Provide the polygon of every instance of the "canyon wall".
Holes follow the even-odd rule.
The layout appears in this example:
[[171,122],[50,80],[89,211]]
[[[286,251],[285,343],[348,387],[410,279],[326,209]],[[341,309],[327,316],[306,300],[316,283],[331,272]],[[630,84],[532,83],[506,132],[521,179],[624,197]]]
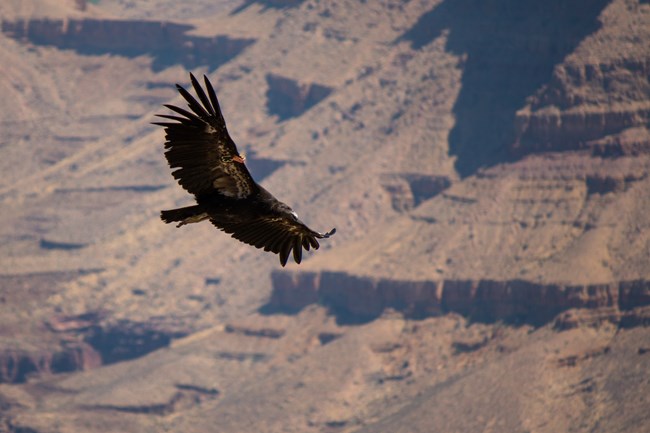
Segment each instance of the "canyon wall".
[[[544,151],[590,149],[596,154],[607,156],[636,155],[650,152],[650,135],[647,130],[650,123],[650,105],[647,100],[650,85],[647,77],[650,76],[650,59],[629,59],[623,58],[610,61],[587,63],[565,63],[555,68],[551,81],[529,100],[528,104],[516,113],[515,121],[516,139],[512,146],[513,154],[521,154]],[[612,96],[611,89],[620,89]]]
[[61,373],[97,368],[101,366],[136,358],[169,345],[172,339],[184,336],[184,332],[161,329],[150,323],[137,323],[123,320],[112,323],[102,321],[102,314],[88,313],[83,315],[67,317],[54,316],[44,324],[51,332],[60,337],[59,347],[42,348],[36,350],[4,348],[0,353],[0,383],[24,383],[31,375]]
[[1,25],[2,32],[15,39],[27,41],[37,45],[53,46],[62,49],[71,49],[81,54],[90,55],[110,54],[131,57],[148,55],[153,58],[153,70],[160,70],[174,64],[181,64],[190,70],[199,66],[208,66],[210,70],[214,70],[237,55],[254,42],[254,39],[234,38],[224,35],[205,37],[188,35],[187,32],[193,29],[191,25],[169,22],[137,20],[127,21],[101,19],[34,20],[3,21]]
[[320,272],[277,271],[272,274],[273,291],[269,303],[263,308],[268,311],[297,311],[312,303],[326,304],[342,320],[372,320],[388,309],[399,311],[410,317],[419,318],[452,312],[460,314],[473,320],[489,322],[500,321],[541,325],[547,323],[566,310],[585,308],[591,309],[610,308],[623,312],[650,304],[650,281],[642,280],[586,285],[538,283],[522,280],[499,281],[489,280],[456,280],[418,281],[396,280],[357,276],[341,272],[324,271]]

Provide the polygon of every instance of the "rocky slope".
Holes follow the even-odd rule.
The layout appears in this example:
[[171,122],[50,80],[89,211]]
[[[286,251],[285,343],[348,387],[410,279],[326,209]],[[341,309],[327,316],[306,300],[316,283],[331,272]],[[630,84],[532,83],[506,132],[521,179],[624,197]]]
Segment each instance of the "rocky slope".
[[[648,418],[642,402],[647,381],[649,312],[648,134],[650,4],[635,0],[592,1],[581,5],[509,1],[234,1],[214,2],[9,0],[0,4],[0,53],[3,124],[0,232],[0,381],[10,383],[0,386],[0,431],[257,431],[641,431]],[[191,202],[170,176],[162,154],[162,132],[149,124],[163,103],[181,103],[172,84],[188,82],[187,69],[211,75],[232,136],[247,156],[252,174],[319,231],[337,226],[338,234],[300,265],[278,270],[277,258],[233,241],[206,224],[177,229],[160,223],[157,211]]]
[[[470,63],[465,64],[461,90],[455,104],[456,124],[450,131],[450,152],[457,153],[456,168],[470,176],[414,206],[416,193],[406,182],[387,188],[395,203],[410,203],[408,212],[369,229],[368,238],[347,244],[317,258],[299,270],[275,274],[273,302],[277,308],[295,308],[300,301],[283,292],[312,292],[311,299],[337,298],[336,304],[345,309],[362,310],[353,291],[364,297],[376,292],[374,314],[384,305],[398,306],[408,312],[416,306],[434,311],[458,311],[445,305],[445,296],[465,297],[464,312],[484,308],[478,316],[505,319],[523,315],[532,320],[531,311],[550,309],[548,315],[573,306],[599,304],[599,287],[618,287],[632,281],[641,286],[648,282],[648,225],[642,215],[647,213],[648,165],[648,110],[648,46],[637,42],[648,39],[647,5],[619,1],[608,5],[592,2],[592,19],[558,3],[544,13],[560,13],[565,20],[577,19],[575,26],[549,37],[559,40],[542,40],[535,25],[549,25],[531,4],[525,7],[531,14],[516,23],[502,13],[507,4],[496,2],[474,12],[509,21],[474,61],[484,65],[479,78]],[[473,13],[457,24],[450,20],[460,14],[444,4],[424,15],[405,36],[417,47],[425,46],[441,34],[439,28],[451,27],[447,46],[472,56],[478,36],[463,35],[462,44],[453,40],[453,29],[473,22]],[[512,67],[506,73],[520,77],[531,67],[540,75],[528,77],[529,82],[501,83],[513,92],[523,92],[514,98],[521,108],[511,110],[504,105],[482,106],[509,95],[493,83],[506,62]],[[504,47],[503,39],[524,28],[529,31],[519,47]],[[494,297],[512,306],[495,315],[485,297]],[[534,51],[539,67],[520,56],[522,51]],[[489,116],[504,118],[496,136],[485,129],[500,124]],[[607,305],[618,305],[616,290],[605,297]],[[569,51],[561,62],[552,47]],[[569,301],[574,291],[582,292],[581,301]],[[481,102],[463,107],[465,97]],[[475,173],[466,171],[478,163],[484,166]],[[468,141],[457,141],[458,151],[453,148],[456,134]],[[489,160],[482,160],[481,152],[489,152]],[[424,308],[422,298],[431,303]],[[509,14],[523,13],[515,8]],[[476,117],[481,121],[465,122]]]

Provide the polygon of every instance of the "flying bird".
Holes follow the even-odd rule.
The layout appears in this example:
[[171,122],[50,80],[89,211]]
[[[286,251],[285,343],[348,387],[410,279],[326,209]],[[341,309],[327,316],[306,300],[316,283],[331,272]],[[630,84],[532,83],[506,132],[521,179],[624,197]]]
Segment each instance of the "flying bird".
[[272,194],[254,181],[245,164],[245,157],[239,153],[235,144],[229,135],[214,89],[207,77],[204,78],[207,95],[194,75],[190,73],[191,83],[199,99],[200,103],[185,89],[177,83],[176,88],[186,101],[191,111],[168,104],[163,105],[173,111],[175,115],[160,114],[156,115],[169,121],[153,123],[165,127],[165,156],[170,167],[175,170],[172,175],[185,190],[194,195],[197,205],[161,211],[161,219],[166,223],[178,223],[177,227],[187,224],[208,220],[219,229],[242,242],[279,255],[281,265],[285,266],[292,251],[295,262],[300,264],[302,257],[302,250],[319,249],[318,239],[328,238],[336,232],[335,228],[326,233],[319,233],[306,226],[289,206],[276,199]]

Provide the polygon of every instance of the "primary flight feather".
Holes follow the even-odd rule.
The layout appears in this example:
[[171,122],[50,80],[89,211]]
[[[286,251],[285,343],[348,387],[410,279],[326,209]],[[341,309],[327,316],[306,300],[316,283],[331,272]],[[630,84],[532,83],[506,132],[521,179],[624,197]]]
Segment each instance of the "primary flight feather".
[[177,226],[208,220],[218,228],[245,243],[279,255],[281,265],[285,266],[292,251],[295,263],[301,263],[302,250],[319,249],[318,239],[328,238],[335,233],[335,228],[325,234],[312,230],[299,220],[295,212],[254,181],[228,132],[215,92],[208,78],[204,76],[206,93],[194,76],[190,74],[191,82],[200,102],[181,86],[175,85],[191,111],[171,105],[164,105],[176,114],[170,115],[156,115],[168,121],[154,123],[164,127],[166,136],[165,155],[174,177],[184,189],[195,196],[197,205],[161,211],[161,219],[167,223],[178,222]]

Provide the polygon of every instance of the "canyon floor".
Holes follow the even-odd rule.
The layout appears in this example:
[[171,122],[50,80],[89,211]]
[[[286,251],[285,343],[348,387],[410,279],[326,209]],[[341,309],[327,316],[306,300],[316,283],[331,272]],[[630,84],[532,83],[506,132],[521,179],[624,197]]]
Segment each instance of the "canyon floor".
[[[0,5],[0,125],[0,430],[15,433],[208,431],[229,432],[645,432],[649,423],[647,390],[650,385],[650,260],[650,4],[642,0],[600,0],[568,5],[564,2],[439,0],[363,2],[348,0],[243,1],[7,0]],[[294,208],[312,229],[338,231],[300,265],[279,266],[277,257],[243,245],[205,223],[178,228],[160,222],[159,210],[191,204],[192,199],[174,182],[163,156],[163,131],[151,123],[166,103],[183,104],[173,84],[189,85],[189,72],[208,75],[215,85],[228,127],[256,180]]]

